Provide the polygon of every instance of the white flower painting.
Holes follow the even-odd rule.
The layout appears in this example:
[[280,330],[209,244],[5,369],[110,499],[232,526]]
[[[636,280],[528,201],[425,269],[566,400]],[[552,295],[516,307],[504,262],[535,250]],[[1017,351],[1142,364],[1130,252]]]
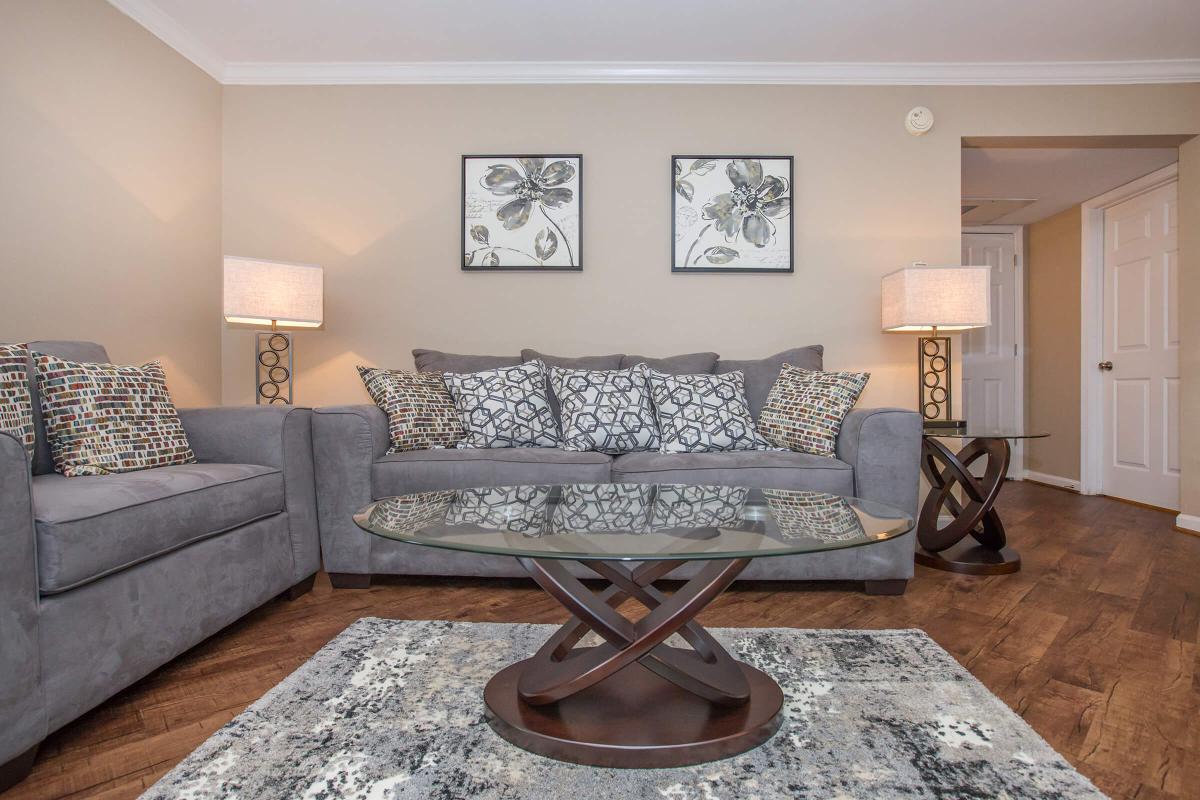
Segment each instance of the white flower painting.
[[463,156],[463,269],[470,271],[510,270],[581,270],[582,156],[578,155],[521,156]]

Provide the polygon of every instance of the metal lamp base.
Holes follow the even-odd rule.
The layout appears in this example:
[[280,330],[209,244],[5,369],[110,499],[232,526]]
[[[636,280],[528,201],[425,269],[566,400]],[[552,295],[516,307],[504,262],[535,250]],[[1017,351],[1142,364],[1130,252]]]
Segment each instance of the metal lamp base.
[[919,392],[919,407],[925,427],[960,429],[965,428],[965,421],[951,419],[952,392],[951,342],[949,337],[937,336],[936,328],[931,336],[923,336],[918,338],[918,361],[920,377]]
[[294,375],[294,351],[292,334],[275,331],[264,331],[256,333],[255,375],[256,397],[256,404],[282,404],[291,405],[293,401]]

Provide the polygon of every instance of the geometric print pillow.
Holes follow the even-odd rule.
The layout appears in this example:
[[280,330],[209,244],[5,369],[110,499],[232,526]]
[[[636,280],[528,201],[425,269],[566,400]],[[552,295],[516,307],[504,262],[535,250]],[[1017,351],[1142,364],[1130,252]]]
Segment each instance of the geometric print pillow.
[[0,431],[11,434],[21,441],[30,457],[34,455],[36,442],[28,370],[29,352],[25,344],[0,345]]
[[156,360],[140,367],[74,362],[35,352],[34,359],[38,379],[43,416],[56,470],[67,477],[102,475],[194,462],[195,457],[168,391],[164,372]]
[[441,374],[436,372],[417,373],[357,366],[358,372],[374,402],[387,414],[391,444],[387,453],[453,447],[464,438],[464,431]]
[[443,377],[465,431],[465,438],[456,446],[461,449],[476,448],[556,447],[559,442],[558,427],[548,402],[544,363],[538,360],[522,364],[470,373],[445,373]]
[[648,384],[648,368],[642,363],[632,368],[620,370],[598,370],[550,368],[550,383],[561,407],[562,449],[572,451],[593,451],[612,454],[657,450],[660,445],[660,437]]
[[834,457],[838,434],[845,416],[853,408],[870,377],[870,373],[811,371],[784,364],[778,377],[771,389],[759,419],[759,430],[771,444],[794,451],[829,457]]
[[662,440],[660,453],[715,452],[741,450],[769,450],[771,445],[757,432],[744,392],[743,374],[740,370],[718,375],[704,374],[672,375],[650,370],[651,390]]

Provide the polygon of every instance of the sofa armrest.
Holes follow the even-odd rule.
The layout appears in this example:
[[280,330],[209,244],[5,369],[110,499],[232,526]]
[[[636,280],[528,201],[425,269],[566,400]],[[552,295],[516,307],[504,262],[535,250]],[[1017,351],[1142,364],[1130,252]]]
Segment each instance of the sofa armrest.
[[357,527],[351,516],[372,501],[372,471],[374,463],[387,452],[389,441],[386,415],[374,404],[318,408],[313,415],[313,442],[318,491],[317,500],[321,547],[326,570],[332,573],[351,573],[366,574],[370,572],[371,536]]
[[285,509],[288,515],[294,561],[293,578],[296,583],[319,570],[320,564],[315,485],[312,455],[311,409],[276,405],[179,409],[179,416],[199,462],[255,464],[281,469],[283,475],[285,490]]
[[32,507],[30,462],[23,443],[8,433],[0,432],[0,644],[0,764],[6,763],[42,740],[47,732],[47,717],[42,684],[34,516]]
[[854,409],[844,419],[836,445],[837,458],[853,465],[857,496],[897,508],[912,516],[915,522],[917,514],[922,421],[918,412],[893,408]]

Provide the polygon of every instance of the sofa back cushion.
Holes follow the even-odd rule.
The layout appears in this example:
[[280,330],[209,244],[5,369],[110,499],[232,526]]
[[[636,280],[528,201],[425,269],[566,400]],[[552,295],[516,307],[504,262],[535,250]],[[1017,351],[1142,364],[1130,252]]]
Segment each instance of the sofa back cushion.
[[684,354],[662,358],[649,358],[637,355],[626,355],[621,358],[620,368],[625,369],[633,367],[640,363],[646,364],[651,370],[668,375],[712,374],[719,358],[718,353],[708,352]]
[[[82,341],[62,340],[30,341],[27,346],[30,351],[54,356],[71,361],[89,363],[109,363],[110,359],[104,347],[97,343]],[[36,375],[31,359],[27,369],[32,402],[36,443],[32,470],[35,475],[54,473],[54,463],[44,421],[42,415]]]
[[415,349],[412,351],[417,371],[421,372],[468,373],[519,365],[522,359],[516,356],[463,355],[424,349]]
[[823,367],[823,345],[812,345],[787,350],[762,359],[750,360],[730,360],[722,359],[716,362],[715,373],[722,374],[737,371],[743,372],[745,394],[753,418],[757,423],[768,395],[785,363],[803,369],[820,371]]

